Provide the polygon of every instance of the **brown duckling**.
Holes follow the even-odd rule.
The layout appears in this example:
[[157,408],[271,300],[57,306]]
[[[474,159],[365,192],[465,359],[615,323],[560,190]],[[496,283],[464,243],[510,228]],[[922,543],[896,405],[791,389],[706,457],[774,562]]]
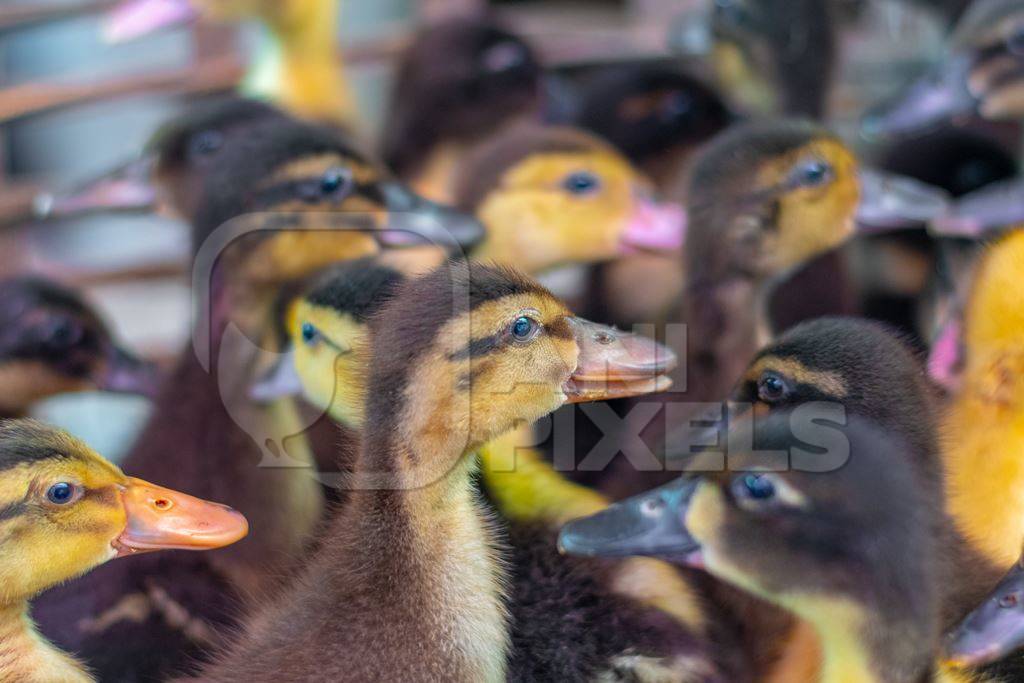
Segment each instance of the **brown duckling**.
[[[510,652],[507,675],[509,680],[590,680],[600,672],[642,670],[674,680],[686,672],[713,681],[736,669],[735,662],[717,657],[722,639],[696,593],[673,569],[652,559],[610,563],[556,557],[554,537],[559,526],[567,520],[602,508],[607,504],[598,494],[569,482],[530,449],[507,452],[503,439],[480,448],[482,505],[494,518],[493,539],[500,547],[508,590]],[[386,255],[339,265],[317,279],[311,289],[288,307],[286,316],[294,353],[262,390],[300,390],[310,401],[326,409],[342,428],[334,467],[320,474],[321,481],[329,481],[348,497],[359,437],[354,433],[365,423],[363,400],[367,386],[366,369],[370,343],[369,320],[407,276]],[[608,330],[627,350],[633,342],[631,336]],[[686,666],[669,657],[686,655]]]
[[79,683],[93,680],[82,665],[41,638],[28,614],[28,601],[46,588],[79,576],[112,559],[165,549],[207,550],[231,544],[245,536],[248,524],[242,515],[229,508],[131,478],[71,435],[33,420],[0,420],[0,559],[0,680],[13,683]]
[[[268,323],[280,285],[331,263],[378,252],[378,237],[387,232],[390,202],[399,197],[408,229],[427,232],[451,226],[478,229],[477,224],[414,197],[332,131],[293,121],[262,121],[221,152],[208,173],[193,230],[198,255],[195,272],[208,265],[208,279],[197,279],[201,307],[196,326],[208,336],[185,350],[157,400],[155,411],[124,463],[134,471],[247,511],[253,530],[247,541],[227,551],[200,558],[147,559],[108,567],[38,600],[35,613],[45,633],[69,649],[80,653],[107,678],[123,681],[158,678],[187,665],[215,643],[214,627],[231,625],[240,616],[242,599],[277,583],[288,566],[303,554],[309,535],[321,519],[323,503],[320,486],[309,473],[312,461],[293,402],[285,400],[263,407],[250,402],[247,387],[257,371],[258,349],[245,335],[274,347]],[[257,428],[280,439],[273,446],[280,449],[272,467],[260,467],[269,446],[249,434]],[[228,221],[242,232],[230,232],[223,251],[210,251]],[[416,233],[401,230],[403,240]],[[243,335],[228,334],[236,325]]]
[[[791,613],[810,625],[821,644],[822,672],[815,680],[831,683],[850,681],[867,682],[975,681],[981,678],[948,669],[938,659],[943,621],[944,555],[956,552],[936,530],[943,525],[941,483],[927,477],[904,455],[915,447],[893,432],[853,414],[846,423],[817,424],[797,410],[785,409],[765,417],[755,432],[747,432],[736,449],[730,449],[728,467],[651,492],[640,514],[633,505],[613,508],[600,515],[568,525],[561,536],[562,547],[569,551],[600,552],[607,546],[615,553],[671,554],[698,565],[715,577]],[[793,458],[790,467],[780,467],[779,454]],[[814,442],[816,451],[804,449]]]
[[[589,342],[600,327],[571,316],[562,304],[540,286],[508,271],[452,262],[422,278],[405,283],[372,321],[367,400],[363,437],[348,500],[332,524],[321,551],[293,587],[252,621],[248,631],[223,659],[202,674],[203,681],[324,677],[342,680],[505,680],[509,649],[508,620],[500,544],[473,486],[474,451],[486,442],[569,401],[584,401],[660,389],[665,365],[654,360],[658,345],[636,341],[625,358],[611,346]],[[323,659],[324,647],[344,649],[345,659]]]
[[439,201],[450,200],[453,175],[460,167],[466,152],[514,121],[538,117],[541,100],[541,68],[532,48],[519,37],[488,19],[453,18],[419,30],[400,59],[381,144],[382,156],[386,164],[423,196]]
[[155,365],[140,360],[118,344],[104,322],[76,292],[51,281],[35,277],[18,277],[0,280],[0,385],[4,389],[0,401],[0,417],[23,417],[35,401],[58,393],[93,390],[136,393],[152,397],[156,392],[158,379]]

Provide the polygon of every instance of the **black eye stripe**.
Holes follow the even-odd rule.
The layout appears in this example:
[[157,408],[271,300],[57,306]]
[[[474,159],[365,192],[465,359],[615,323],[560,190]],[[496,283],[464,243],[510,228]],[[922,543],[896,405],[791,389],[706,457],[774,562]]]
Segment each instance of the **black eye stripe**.
[[0,508],[0,522],[8,521],[20,516],[26,512],[27,507],[23,501],[18,501],[20,502],[9,504]]
[[489,354],[501,347],[505,337],[504,332],[486,337],[472,340],[464,347],[448,355],[448,361],[457,361],[475,358]]
[[[324,196],[320,191],[323,176],[312,176],[289,180],[267,186],[258,192],[253,202],[253,211],[291,201],[310,198],[319,199]],[[363,184],[353,181],[349,184],[350,190],[343,196],[348,197],[359,195],[378,203],[382,203],[379,193],[374,192],[375,186],[371,184]],[[316,197],[310,197],[306,196],[310,189],[316,189]]]

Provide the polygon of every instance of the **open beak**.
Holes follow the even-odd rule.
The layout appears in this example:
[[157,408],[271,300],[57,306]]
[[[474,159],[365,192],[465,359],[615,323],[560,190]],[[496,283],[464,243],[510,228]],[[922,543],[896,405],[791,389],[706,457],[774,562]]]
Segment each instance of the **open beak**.
[[684,522],[687,507],[696,489],[698,480],[684,477],[670,483],[614,504],[596,514],[569,522],[561,530],[558,541],[560,551],[570,555],[607,557],[652,556],[694,566],[700,566],[700,546],[685,527]]
[[957,117],[971,114],[976,110],[978,102],[968,89],[968,76],[974,59],[969,55],[954,55],[934,70],[914,83],[896,99],[869,110],[861,121],[861,134],[868,139],[877,139],[907,135],[924,131]]
[[114,347],[109,356],[105,370],[97,383],[97,390],[118,393],[137,394],[152,399],[156,397],[160,382],[160,375],[156,364],[151,362],[142,360],[118,347]]
[[945,649],[946,661],[954,667],[972,668],[1000,660],[1024,645],[1024,567],[1019,560],[981,606],[976,609],[948,636]]
[[597,401],[655,393],[667,390],[673,381],[666,375],[677,366],[677,356],[671,349],[649,338],[591,322],[581,318],[570,318],[580,352],[575,369],[562,388],[569,403]]
[[388,181],[382,184],[382,194],[388,215],[386,225],[376,233],[379,240],[384,247],[395,247],[433,245],[452,251],[457,249],[466,250],[470,249],[482,240],[485,233],[483,225],[475,218],[450,207],[433,202],[421,197],[402,184],[394,181]]
[[1008,180],[988,185],[956,200],[950,209],[931,223],[930,232],[938,236],[972,239],[983,239],[999,233],[1004,228],[1024,223],[1024,183],[1018,178]]
[[260,403],[268,403],[283,398],[302,395],[303,387],[295,367],[295,354],[294,349],[290,349],[284,353],[280,355],[274,366],[255,382],[250,389],[250,399]]
[[229,507],[199,499],[182,493],[154,485],[139,479],[130,478],[122,493],[122,501],[127,517],[126,528],[113,544],[118,557],[169,549],[194,550],[210,550],[230,545],[244,538],[248,532],[248,523],[243,515]]
[[66,191],[44,192],[35,197],[33,205],[34,214],[38,219],[65,218],[103,212],[145,212],[153,209],[157,202],[157,193],[150,181],[151,161],[148,157],[121,166],[97,178],[80,184]]
[[687,223],[687,214],[684,208],[674,203],[658,202],[649,198],[637,198],[633,212],[627,221],[625,230],[620,241],[621,249],[626,253],[632,253],[636,251],[680,251],[684,245]]
[[945,191],[910,178],[871,169],[862,169],[859,173],[861,196],[856,215],[857,231],[863,235],[894,230],[925,227],[933,220],[947,212],[951,200]]
[[113,9],[106,17],[103,23],[103,36],[105,41],[111,44],[123,43],[141,38],[153,33],[191,23],[198,18],[198,11],[189,0],[126,0]]

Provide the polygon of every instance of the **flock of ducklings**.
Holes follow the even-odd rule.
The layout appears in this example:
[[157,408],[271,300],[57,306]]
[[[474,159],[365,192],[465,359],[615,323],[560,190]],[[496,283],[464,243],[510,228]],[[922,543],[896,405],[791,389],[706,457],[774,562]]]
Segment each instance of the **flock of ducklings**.
[[[1024,631],[1024,310],[1020,295],[1024,266],[1024,201],[1004,184],[953,202],[939,189],[867,169],[842,139],[804,117],[822,116],[835,37],[826,3],[717,0],[712,57],[727,95],[761,114],[740,122],[712,87],[663,65],[608,69],[592,78],[568,124],[545,124],[544,70],[527,43],[489,21],[453,20],[420,30],[401,60],[377,158],[363,150],[355,105],[336,54],[333,0],[175,0],[118,7],[108,28],[116,40],[144,34],[167,20],[260,18],[277,44],[255,67],[245,86],[278,105],[238,96],[199,103],[155,133],[142,161],[38,203],[49,217],[115,209],[169,213],[190,226],[197,268],[208,270],[196,326],[208,334],[164,372],[126,352],[77,292],[27,276],[0,282],[0,492],[0,681],[366,681],[822,681],[826,683],[1022,680]],[[960,21],[940,70],[864,120],[872,134],[898,135],[946,116],[1024,120],[1024,2],[978,0]],[[944,323],[927,364],[907,332],[848,314],[859,287],[835,251],[856,240],[894,269],[914,264],[891,257],[908,227],[942,240],[988,242],[967,275],[948,272],[917,293],[923,339]],[[25,417],[40,398],[80,390],[125,391],[154,397],[150,416],[118,468],[67,433]],[[576,316],[569,306],[616,323],[686,323],[686,339],[655,340]],[[632,456],[577,468],[595,437]],[[815,63],[793,56],[789,32],[806,30]],[[554,439],[532,426],[556,410]],[[730,407],[707,420],[709,403]]]

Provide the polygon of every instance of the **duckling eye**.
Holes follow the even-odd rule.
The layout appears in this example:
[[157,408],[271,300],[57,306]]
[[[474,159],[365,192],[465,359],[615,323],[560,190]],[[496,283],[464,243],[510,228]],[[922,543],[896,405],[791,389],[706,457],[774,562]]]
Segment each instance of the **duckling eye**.
[[76,485],[65,482],[59,482],[51,486],[47,491],[46,496],[48,501],[53,504],[63,506],[75,501],[78,497],[79,489]]
[[823,161],[819,160],[813,160],[800,166],[797,173],[799,183],[804,186],[819,186],[831,179],[832,170],[830,165]]
[[562,187],[571,194],[578,195],[585,195],[594,193],[600,188],[600,181],[594,173],[580,171],[572,173],[563,180]]
[[770,475],[760,474],[744,474],[733,481],[732,492],[735,498],[741,502],[768,502],[776,497],[776,487]]
[[539,331],[540,327],[538,323],[532,319],[526,316],[522,316],[513,321],[510,327],[510,333],[514,340],[521,343],[527,342],[533,339]]
[[312,324],[308,322],[302,324],[301,331],[302,341],[309,346],[315,345],[319,341],[320,335],[319,330]]
[[199,159],[208,157],[219,151],[223,144],[223,134],[215,130],[207,130],[197,134],[191,142],[189,148],[189,156],[193,159]]
[[336,167],[332,167],[326,171],[321,179],[320,188],[323,195],[330,195],[335,194],[343,189],[347,189],[351,182],[351,175],[347,169]]
[[761,401],[771,404],[777,403],[788,397],[789,393],[789,389],[787,383],[779,376],[773,373],[767,373],[758,380],[758,397]]

